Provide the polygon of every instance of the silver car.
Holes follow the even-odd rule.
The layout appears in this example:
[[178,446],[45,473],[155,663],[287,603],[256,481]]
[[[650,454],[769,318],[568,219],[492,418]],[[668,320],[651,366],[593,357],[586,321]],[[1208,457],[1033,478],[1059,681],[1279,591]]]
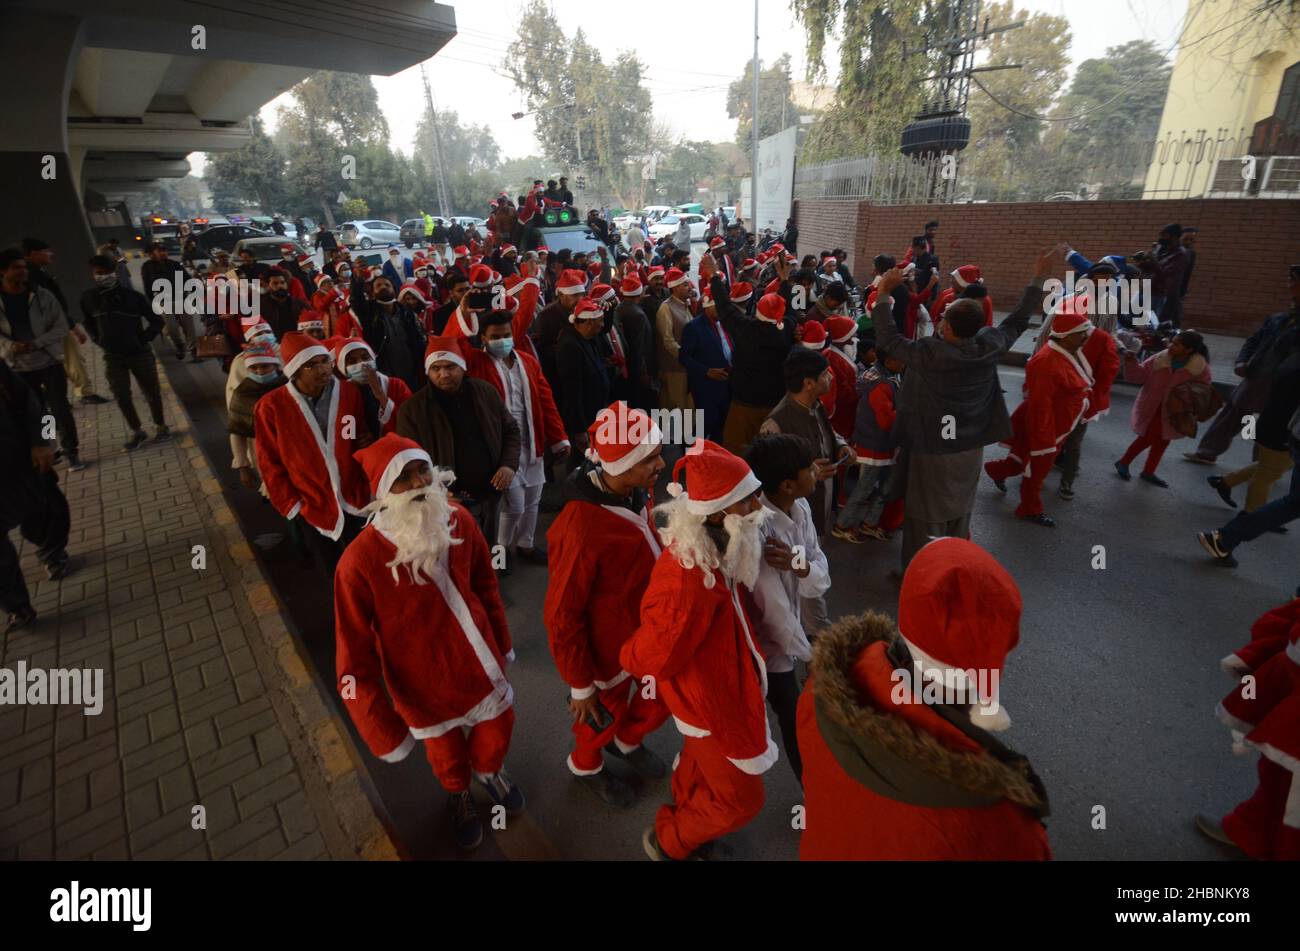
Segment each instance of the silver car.
[[343,223],[339,230],[339,243],[346,246],[357,246],[365,251],[377,245],[387,246],[399,243],[401,239],[401,229],[398,224],[382,220],[357,220]]

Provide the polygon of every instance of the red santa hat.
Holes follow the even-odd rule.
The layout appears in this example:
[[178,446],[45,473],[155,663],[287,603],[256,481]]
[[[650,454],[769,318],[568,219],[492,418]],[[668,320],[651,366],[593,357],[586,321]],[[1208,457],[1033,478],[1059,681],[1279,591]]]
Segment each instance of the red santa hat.
[[615,299],[616,293],[612,286],[604,283],[599,283],[592,287],[588,296],[598,303],[602,304]]
[[783,244],[777,242],[770,246],[769,251],[773,255],[782,253],[786,250]]
[[779,294],[781,286],[781,280],[778,278],[774,278],[764,287],[764,294]]
[[380,501],[390,492],[392,485],[410,462],[420,460],[432,467],[432,461],[428,453],[412,440],[394,433],[388,433],[367,447],[356,451],[354,457],[366,473],[374,498]]
[[513,244],[506,243],[501,246],[500,253],[503,257],[506,256],[517,255],[517,249]]
[[749,301],[753,295],[753,287],[749,282],[740,281],[733,285],[730,290],[730,298],[733,303],[739,304]]
[[414,296],[419,300],[421,304],[427,305],[428,301],[420,291],[414,280],[407,279],[402,285],[398,294],[399,299],[403,295],[408,293]]
[[829,256],[822,260],[822,266],[825,267],[828,263],[833,267],[837,267],[839,262],[834,256]]
[[324,284],[328,283],[332,285],[335,283],[334,279],[328,273],[320,273],[315,279],[315,285],[318,290],[323,290]]
[[359,338],[351,338],[337,337],[325,342],[331,347],[334,354],[336,366],[340,368],[345,368],[348,355],[355,350],[363,350],[369,354],[371,361],[375,360],[374,350],[363,340]]
[[716,308],[716,302],[713,297],[711,286],[705,285],[702,290],[700,296],[702,307]]
[[578,302],[574,310],[569,316],[569,322],[573,323],[577,320],[584,320],[599,319],[603,318],[604,313],[599,304],[589,298],[584,298]]
[[619,475],[646,459],[663,441],[662,433],[648,414],[641,410],[630,408],[625,401],[617,401],[598,413],[588,430],[590,448],[586,452],[587,458],[596,463],[608,474]]
[[634,275],[629,275],[623,279],[620,285],[619,291],[622,296],[627,297],[636,297],[642,295],[644,289],[640,280]]
[[311,310],[305,310],[300,313],[297,325],[297,329],[304,332],[310,330],[319,330],[323,331],[324,325],[322,315],[315,311]]
[[1020,591],[1009,573],[982,547],[966,539],[946,537],[931,541],[918,552],[904,576],[899,600],[898,629],[917,663],[943,672],[972,672],[977,676],[970,687],[980,691],[980,703],[971,705],[972,722],[986,729],[1006,728],[1010,722],[998,705],[996,688],[1007,655],[1018,643],[1022,601]]
[[982,278],[980,269],[978,265],[963,265],[950,273],[956,285],[961,288],[966,288],[969,284],[981,282]]
[[463,370],[467,369],[467,364],[464,356],[459,348],[457,338],[444,336],[445,337],[430,337],[427,343],[424,362],[424,368],[426,375],[433,363],[438,362],[450,362],[458,366]]
[[264,320],[260,317],[256,316],[249,316],[241,318],[241,325],[245,341],[250,341],[263,334],[269,334],[274,335],[273,328]]
[[656,265],[649,268],[647,272],[647,282],[657,276],[662,278],[665,274],[665,268],[660,265]]
[[261,364],[271,364],[280,365],[282,361],[272,342],[267,340],[255,340],[244,351],[244,360],[246,365]]
[[475,264],[470,268],[469,278],[471,286],[478,290],[489,288],[492,284],[493,272],[491,268],[483,264]]
[[1054,313],[1049,336],[1054,339],[1060,339],[1077,333],[1091,331],[1094,326],[1089,318],[1089,307],[1086,297],[1080,295],[1062,300]]
[[801,345],[808,349],[821,351],[825,347],[827,339],[827,331],[820,321],[814,320],[808,320],[802,326],[802,334]]
[[602,268],[601,262],[597,260],[593,260],[587,265],[587,270],[593,277],[599,274]]
[[665,284],[669,289],[687,282],[689,278],[684,272],[677,268],[673,267],[668,270],[665,275]]
[[573,295],[586,294],[586,278],[581,270],[571,269],[565,269],[561,274],[556,286],[556,293]]
[[833,315],[826,319],[825,323],[828,334],[833,343],[838,344],[847,342],[855,336],[858,328],[853,318],[841,315]]
[[756,310],[759,319],[775,324],[779,328],[783,328],[783,320],[786,310],[786,302],[779,294],[769,292],[760,298]]
[[741,273],[756,269],[760,266],[760,262],[753,258],[746,258],[743,262],[740,268]]
[[298,255],[296,259],[296,263],[303,268],[314,265],[314,262],[311,255],[305,252]]
[[322,342],[302,332],[292,331],[285,333],[281,343],[281,352],[284,363],[284,374],[291,378],[308,361],[319,356],[330,356],[329,351]]
[[468,247],[462,245],[455,247],[453,252],[455,261],[456,260],[468,258],[470,253]]
[[715,236],[710,241],[708,246],[710,251],[725,247],[725,242],[723,238],[719,236]]
[[[694,442],[673,468],[673,482],[667,486],[668,493],[675,498],[685,497],[688,512],[700,516],[712,515],[750,496],[761,488],[761,484],[744,461],[712,441],[701,439]],[[680,481],[684,470],[689,490]]]

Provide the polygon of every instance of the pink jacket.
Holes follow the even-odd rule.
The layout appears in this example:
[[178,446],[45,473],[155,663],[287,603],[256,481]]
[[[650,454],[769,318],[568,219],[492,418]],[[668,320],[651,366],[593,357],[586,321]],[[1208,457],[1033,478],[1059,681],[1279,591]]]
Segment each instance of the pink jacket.
[[1123,363],[1125,381],[1143,385],[1132,409],[1131,424],[1135,434],[1144,435],[1156,412],[1162,413],[1162,439],[1173,440],[1183,437],[1170,424],[1166,404],[1170,392],[1181,383],[1189,380],[1210,384],[1211,374],[1208,362],[1198,354],[1194,354],[1183,368],[1175,370],[1172,365],[1172,359],[1167,349],[1136,365],[1126,358]]

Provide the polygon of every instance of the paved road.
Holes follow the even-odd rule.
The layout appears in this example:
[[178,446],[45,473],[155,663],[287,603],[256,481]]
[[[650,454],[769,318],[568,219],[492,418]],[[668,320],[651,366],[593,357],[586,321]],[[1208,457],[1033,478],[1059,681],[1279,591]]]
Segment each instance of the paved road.
[[[1052,795],[1051,839],[1057,857],[1074,859],[1215,858],[1223,854],[1190,828],[1195,811],[1224,812],[1253,789],[1253,763],[1230,755],[1228,737],[1213,717],[1214,705],[1230,686],[1216,661],[1247,638],[1251,619],[1287,598],[1296,585],[1294,537],[1269,535],[1241,551],[1239,569],[1213,565],[1194,540],[1194,531],[1221,524],[1231,513],[1203,481],[1212,470],[1182,461],[1187,442],[1172,445],[1160,470],[1172,488],[1120,482],[1110,466],[1132,437],[1127,419],[1136,389],[1117,385],[1111,415],[1089,431],[1075,502],[1055,498],[1056,476],[1049,477],[1048,509],[1060,522],[1052,531],[1013,518],[1016,487],[1004,498],[987,482],[981,487],[974,519],[975,540],[993,552],[1019,582],[1025,599],[1021,646],[1010,658],[1002,689],[1014,725],[1007,740],[1032,758]],[[502,585],[519,659],[512,672],[519,719],[508,767],[529,796],[529,824],[488,841],[479,858],[565,857],[611,859],[640,857],[639,836],[667,792],[667,781],[653,785],[626,813],[605,808],[572,782],[563,763],[570,741],[564,688],[553,671],[539,617],[546,570],[523,565]],[[442,796],[422,759],[414,756],[394,767],[367,758],[384,806],[413,855],[447,857]],[[281,530],[273,512],[230,479],[216,364],[179,366],[167,357],[167,371],[191,414],[202,445],[219,463],[225,486],[251,536]],[[853,546],[830,540],[832,615],[896,607],[896,593],[885,575],[897,562],[898,542]],[[332,644],[322,583],[282,545],[260,556],[291,609],[324,677],[332,682]],[[797,833],[790,828],[791,809],[802,800],[784,761],[766,776],[768,804],[754,824],[732,837],[739,858],[790,859],[797,855]],[[681,742],[669,726],[649,743],[668,760]],[[1018,397],[1023,371],[1005,367],[1002,378],[1012,406]],[[1248,461],[1248,447],[1237,442],[1224,461],[1234,467]],[[1096,545],[1106,547],[1106,569],[1091,568]],[[1097,807],[1104,807],[1105,829],[1095,829]]]

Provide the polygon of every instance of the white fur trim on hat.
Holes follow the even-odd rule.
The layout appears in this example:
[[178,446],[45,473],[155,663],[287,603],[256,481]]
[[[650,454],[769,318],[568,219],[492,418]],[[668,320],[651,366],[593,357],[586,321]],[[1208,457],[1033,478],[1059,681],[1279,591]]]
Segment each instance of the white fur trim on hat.
[[[1001,704],[997,694],[991,697],[980,697],[978,702],[970,704],[969,717],[972,724],[987,731],[998,732],[1010,729],[1011,723],[1009,715]],[[900,631],[899,635],[907,647],[915,665],[919,661],[922,677],[927,670],[954,672],[963,686],[973,694],[978,695],[979,683],[972,683],[970,678],[961,668],[957,668],[936,659],[926,653],[914,644]],[[1000,679],[1000,674],[994,684],[996,690]],[[913,690],[917,690],[923,685],[915,684]]]
[[656,424],[652,420],[650,430],[644,439],[620,458],[609,462],[598,460],[603,471],[611,475],[620,475],[647,458],[653,450],[663,442],[663,434]]
[[685,493],[687,509],[691,514],[706,516],[719,512],[753,494],[761,489],[761,483],[751,471],[731,489],[728,494],[718,499],[706,500],[699,500],[691,498],[689,493]]
[[677,280],[669,282],[666,281],[666,287],[672,288],[687,282],[691,279],[689,277],[684,271],[681,276]]
[[432,364],[436,362],[444,361],[454,363],[462,369],[467,371],[467,365],[463,356],[460,352],[452,350],[446,351],[436,351],[427,355],[424,362],[424,368],[426,375]]
[[405,466],[412,461],[422,460],[432,466],[431,458],[425,450],[417,447],[403,449],[396,453],[386,466],[377,488],[376,499],[383,499],[388,495],[393,483],[400,475]]
[[358,349],[363,349],[369,353],[372,359],[376,358],[373,350],[364,340],[358,339],[353,339],[342,345],[339,350],[338,356],[338,360],[341,367],[345,367],[349,353]]
[[308,361],[319,356],[330,356],[329,350],[322,345],[312,345],[300,351],[285,364],[284,371],[286,377],[291,377]]
[[265,354],[258,354],[246,356],[244,361],[246,366],[257,364],[271,364],[280,365],[282,361],[279,356],[273,353],[267,353]]

